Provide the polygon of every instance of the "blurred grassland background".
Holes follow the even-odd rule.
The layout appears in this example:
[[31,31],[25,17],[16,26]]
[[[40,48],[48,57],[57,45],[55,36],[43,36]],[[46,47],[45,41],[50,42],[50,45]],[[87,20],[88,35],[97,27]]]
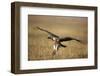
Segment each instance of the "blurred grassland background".
[[[61,59],[70,59],[83,58],[87,58],[88,56],[88,40],[87,42],[88,38],[87,38],[88,36],[88,23],[87,25],[88,18],[86,17],[76,17],[60,16],[54,16],[38,15],[28,15],[28,60],[44,60]],[[61,47],[58,51],[56,55],[55,56],[55,57],[52,56],[53,48],[53,41],[47,39],[48,35],[46,32],[41,31],[36,28],[37,26],[45,29],[59,36],[64,36],[62,37],[68,36],[76,38],[83,41],[81,42],[83,43],[80,43],[76,41],[72,40],[73,41],[64,42],[62,43],[68,47],[65,48]]]

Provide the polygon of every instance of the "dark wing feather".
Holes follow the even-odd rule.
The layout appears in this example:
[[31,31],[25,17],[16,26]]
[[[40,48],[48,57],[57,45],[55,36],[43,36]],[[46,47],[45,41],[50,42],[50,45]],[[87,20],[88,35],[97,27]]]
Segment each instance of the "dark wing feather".
[[60,42],[66,41],[75,40],[79,42],[82,42],[79,40],[74,38],[68,37],[63,37],[65,38],[60,38]]
[[66,47],[66,46],[60,43],[60,46],[65,47]]
[[56,37],[60,37],[46,30],[39,27],[36,27],[40,30],[46,32],[50,35]]

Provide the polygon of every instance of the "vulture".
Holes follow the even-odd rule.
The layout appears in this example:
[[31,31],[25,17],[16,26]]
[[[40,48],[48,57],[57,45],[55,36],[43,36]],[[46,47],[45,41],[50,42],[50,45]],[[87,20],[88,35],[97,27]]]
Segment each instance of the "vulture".
[[63,45],[61,42],[74,40],[80,42],[81,42],[81,41],[75,38],[69,37],[61,37],[50,32],[49,31],[39,27],[36,28],[47,33],[48,35],[48,39],[51,39],[53,42],[54,40],[53,51],[52,55],[55,55],[57,51],[58,51],[60,47],[64,47],[65,49],[66,45]]

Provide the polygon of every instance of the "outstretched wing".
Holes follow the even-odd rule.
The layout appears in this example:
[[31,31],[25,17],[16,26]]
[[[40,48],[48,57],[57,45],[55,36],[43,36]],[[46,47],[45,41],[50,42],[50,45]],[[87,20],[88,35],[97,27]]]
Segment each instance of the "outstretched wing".
[[39,27],[37,27],[38,29],[45,32],[54,37],[60,37],[46,30]]
[[70,37],[62,37],[64,38],[60,38],[60,42],[66,41],[75,40],[79,42],[82,42],[80,40]]

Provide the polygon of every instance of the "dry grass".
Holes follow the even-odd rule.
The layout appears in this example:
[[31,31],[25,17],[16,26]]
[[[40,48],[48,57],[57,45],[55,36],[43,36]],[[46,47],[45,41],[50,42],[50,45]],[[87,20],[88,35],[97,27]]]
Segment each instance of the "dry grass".
[[[87,31],[86,22],[85,18],[82,24],[81,22],[76,24],[77,25],[79,25],[80,23],[81,27],[80,26],[74,27],[67,26],[64,24],[62,24],[62,26],[56,23],[54,24],[48,22],[48,24],[45,23],[45,19],[43,22],[43,17],[41,22],[41,19],[35,23],[33,23],[32,24],[32,19],[33,21],[34,22],[34,16],[29,16],[29,20],[28,35],[28,60],[41,60],[56,59],[66,59],[81,58],[86,58],[88,57],[87,38]],[[61,47],[58,51],[56,55],[54,56],[52,56],[53,48],[53,41],[47,39],[48,34],[37,29],[36,26],[38,25],[40,27],[44,28],[60,36],[69,36],[73,37],[78,38],[84,42],[82,43],[80,43],[76,41],[72,40],[73,41],[64,42],[62,43],[68,47],[65,48]],[[35,18],[36,20],[36,15]],[[74,22],[73,24],[75,24]],[[52,24],[52,26],[50,25]],[[49,18],[48,19],[49,21]],[[67,25],[67,22],[66,23]]]

